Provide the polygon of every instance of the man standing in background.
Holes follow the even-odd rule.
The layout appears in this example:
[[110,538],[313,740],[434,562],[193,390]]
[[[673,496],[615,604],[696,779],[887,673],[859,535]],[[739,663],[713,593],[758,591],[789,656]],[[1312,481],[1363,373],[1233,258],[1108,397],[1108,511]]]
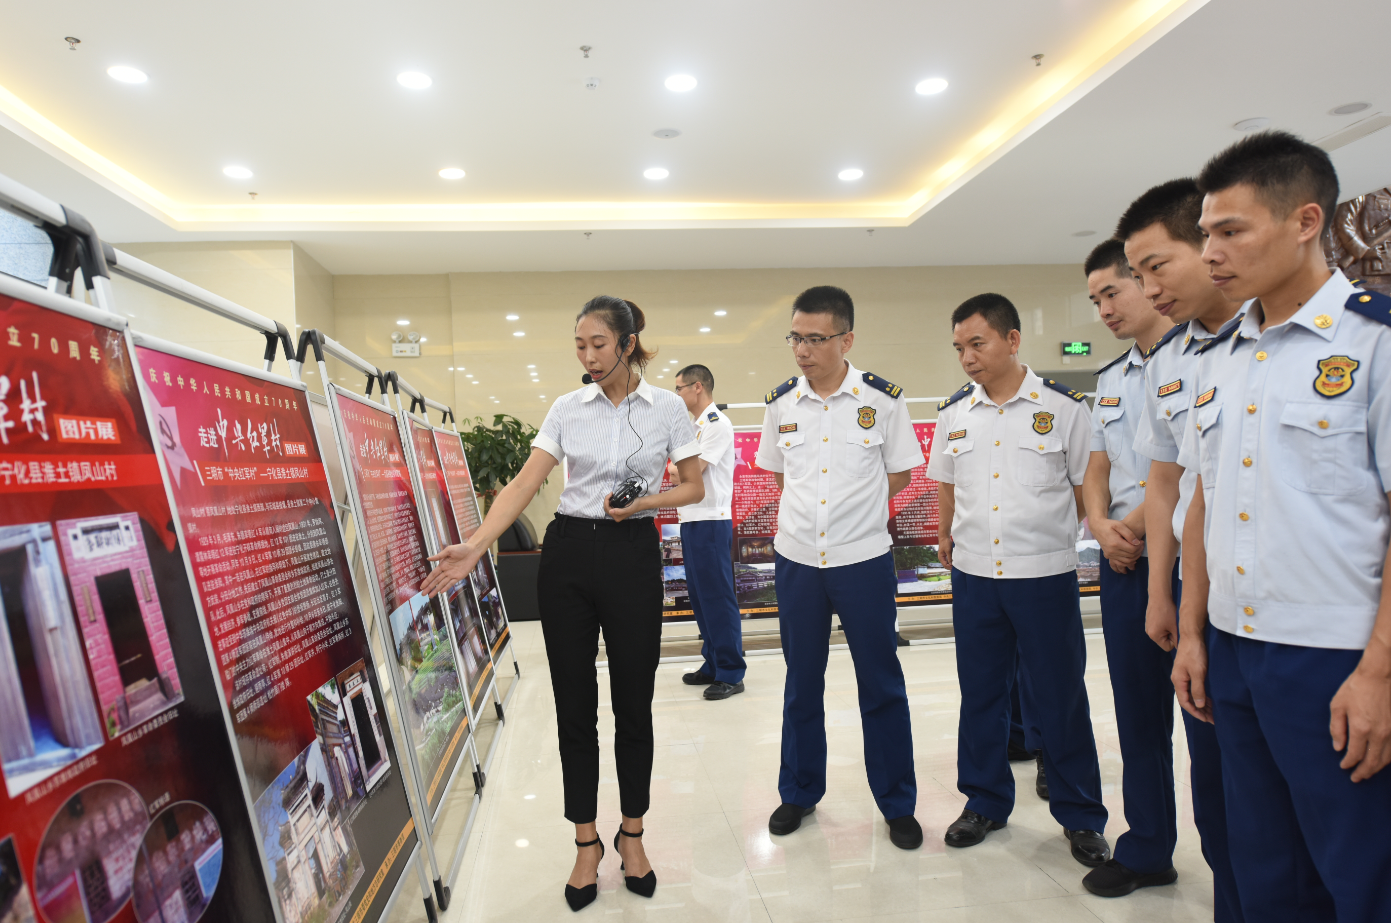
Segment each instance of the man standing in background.
[[[699,364],[686,366],[676,375],[675,391],[683,400],[696,425],[699,450],[697,458],[706,494],[701,502],[678,508],[686,579],[697,624],[702,637],[703,664],[698,671],[683,675],[684,684],[705,686],[704,699],[721,700],[744,691],[745,662],[743,655],[741,627],[733,580],[732,553],[733,527],[731,513],[735,459],[733,425],[715,405],[713,398],[714,380],[709,368]],[[680,483],[673,464],[668,467],[674,482]]]
[[1106,897],[1120,897],[1139,888],[1173,883],[1178,877],[1172,861],[1178,837],[1173,752],[1174,699],[1170,677],[1173,658],[1146,635],[1149,569],[1144,543],[1146,487],[1151,460],[1134,452],[1135,428],[1145,409],[1144,357],[1173,325],[1145,299],[1126,259],[1123,242],[1113,239],[1096,246],[1084,265],[1091,299],[1097,306],[1100,318],[1118,339],[1133,340],[1123,354],[1099,370],[1092,424],[1091,454],[1083,489],[1090,529],[1101,546],[1100,595],[1103,628],[1122,759],[1124,810],[1129,829],[1118,838],[1112,859],[1087,874],[1082,883],[1090,892]]

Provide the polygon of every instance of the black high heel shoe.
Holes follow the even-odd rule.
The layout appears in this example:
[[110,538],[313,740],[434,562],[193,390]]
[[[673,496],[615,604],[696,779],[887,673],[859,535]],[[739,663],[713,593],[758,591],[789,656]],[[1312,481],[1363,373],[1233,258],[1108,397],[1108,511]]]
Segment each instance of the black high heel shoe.
[[[625,876],[625,884],[628,890],[646,898],[651,898],[655,891],[657,881],[654,870],[650,870],[646,875],[640,878],[635,876]],[[630,833],[620,827],[619,831],[615,835],[615,849],[621,855],[619,848],[619,835],[633,838],[642,838],[644,830],[637,833]],[[624,869],[624,865],[621,861],[620,870]]]
[[[579,911],[596,900],[598,875],[596,869],[596,883],[578,888],[567,884],[564,891],[566,901],[572,911]],[[605,849],[600,839],[596,837],[593,841],[583,843],[575,841],[577,847],[584,848],[600,844],[601,852],[600,862],[604,856]]]

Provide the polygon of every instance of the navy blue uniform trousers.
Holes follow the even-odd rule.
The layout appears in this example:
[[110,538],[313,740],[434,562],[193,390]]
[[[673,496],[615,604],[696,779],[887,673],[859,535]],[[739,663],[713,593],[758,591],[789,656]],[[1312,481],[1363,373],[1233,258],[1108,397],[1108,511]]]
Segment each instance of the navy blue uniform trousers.
[[1040,735],[1036,722],[1031,720],[1031,705],[1025,701],[1026,696],[1024,686],[1026,682],[1022,662],[1018,662],[1016,676],[1010,691],[1011,710],[1009,744],[1033,752],[1040,748]]
[[696,622],[703,639],[702,654],[704,661],[700,672],[732,685],[743,681],[747,669],[743,654],[740,617],[733,580],[732,553],[733,523],[728,520],[682,522],[680,529],[686,578]]
[[952,568],[953,614],[959,682],[962,696],[958,742],[958,789],[969,798],[965,807],[1003,824],[1014,807],[1014,778],[1006,755],[1010,723],[1010,689],[1016,674],[1016,657],[1024,667],[1024,691],[1040,734],[1052,814],[1065,828],[1103,831],[1108,815],[1102,801],[1098,758],[1084,682],[1085,654],[1076,571],[1044,577],[1007,580],[973,576]]
[[[1223,762],[1215,727],[1181,710],[1190,757],[1190,784],[1195,825],[1199,833],[1202,853],[1214,875],[1214,923],[1242,923],[1246,918],[1242,911],[1230,854],[1226,800],[1223,785]],[[1180,563],[1176,562],[1171,579],[1172,597],[1177,608],[1182,598],[1182,583],[1180,577]]]
[[1175,697],[1171,677],[1173,655],[1155,644],[1145,632],[1149,570],[1148,558],[1141,557],[1132,572],[1115,573],[1104,555],[1100,569],[1100,595],[1102,623],[1123,765],[1122,781],[1124,813],[1129,829],[1115,842],[1114,859],[1133,870],[1147,874],[1171,868],[1177,836],[1173,743]]
[[[814,807],[825,794],[827,754],[824,699],[832,610],[839,615],[855,668],[868,784],[879,808],[887,820],[914,814],[917,797],[909,711],[905,682],[897,653],[896,614],[897,577],[891,552],[866,561],[835,567],[809,567],[776,555],[775,570],[780,632],[786,666],[779,790],[782,802]],[[1006,759],[1002,735],[1000,759]]]
[[1335,920],[1339,923],[1371,923],[1391,919],[1391,837],[1386,834],[1386,820],[1391,817],[1391,769],[1356,784],[1339,764],[1344,754],[1331,748],[1329,703],[1360,660],[1363,651],[1314,648],[1259,641],[1208,628],[1209,681],[1223,766],[1232,861],[1245,919],[1265,923]]

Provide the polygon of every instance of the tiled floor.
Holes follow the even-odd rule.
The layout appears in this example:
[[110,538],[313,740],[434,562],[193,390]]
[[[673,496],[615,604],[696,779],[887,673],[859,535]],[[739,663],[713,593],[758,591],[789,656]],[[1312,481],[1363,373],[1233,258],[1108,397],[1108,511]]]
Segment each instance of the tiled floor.
[[[955,746],[958,700],[953,648],[948,642],[901,650],[911,701],[919,796],[916,814],[927,835],[923,848],[909,853],[893,848],[865,783],[853,668],[847,651],[832,652],[828,674],[829,791],[815,814],[792,836],[775,838],[767,833],[767,817],[780,801],[776,789],[783,663],[779,656],[749,657],[748,693],[711,704],[679,680],[690,664],[662,665],[654,705],[657,746],[645,843],[660,881],[655,898],[647,901],[625,890],[612,850],[601,865],[600,899],[580,914],[569,912],[561,893],[574,857],[573,826],[564,821],[552,697],[539,625],[524,622],[513,627],[524,677],[513,699],[452,900],[442,919],[448,923],[477,923],[612,918],[679,923],[706,921],[793,923],[845,920],[936,923],[979,921],[1192,921],[1212,919],[1211,875],[1200,854],[1186,782],[1182,785],[1178,884],[1112,900],[1091,897],[1080,885],[1085,869],[1071,859],[1060,828],[1033,792],[1033,763],[1014,764],[1020,800],[1008,827],[968,851],[947,849],[940,838],[965,801],[955,788]],[[1113,840],[1125,828],[1120,795],[1121,765],[1102,638],[1090,635],[1087,678]],[[600,792],[599,832],[608,842],[619,824],[617,789],[611,754],[612,714],[605,710],[607,678],[601,671],[601,741],[605,741]],[[424,913],[412,886],[404,890],[393,919],[419,919]],[[469,801],[461,784],[441,830],[459,830]],[[1179,779],[1187,780],[1187,752],[1178,720],[1175,747]],[[441,862],[449,863],[451,849],[441,837]]]

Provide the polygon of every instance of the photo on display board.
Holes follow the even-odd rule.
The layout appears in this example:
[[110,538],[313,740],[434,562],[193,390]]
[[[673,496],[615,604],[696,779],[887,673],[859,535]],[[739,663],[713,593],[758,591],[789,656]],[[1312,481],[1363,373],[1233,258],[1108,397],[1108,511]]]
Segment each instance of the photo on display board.
[[211,901],[221,875],[223,852],[221,831],[211,812],[197,802],[185,801],[165,807],[151,822],[140,845],[135,861],[132,905],[139,923],[196,923]]
[[684,565],[662,566],[664,606],[688,607],[690,603],[690,596],[686,578],[686,569]]
[[505,612],[491,555],[486,553],[480,559],[473,572],[472,579],[490,649],[496,655],[508,632]]
[[27,886],[21,872],[13,837],[7,837],[0,841],[0,923],[37,923],[35,909]]
[[899,595],[919,593],[946,594],[952,591],[951,571],[940,561],[937,545],[895,546],[892,550],[897,575]]
[[[319,745],[328,767],[333,789],[349,820],[355,817],[357,808],[366,796],[368,787],[366,777],[362,770],[363,759],[355,742],[355,735],[348,721],[336,679],[329,680],[306,699]],[[374,739],[373,751],[380,752]]]
[[410,707],[407,719],[422,767],[431,779],[451,742],[452,731],[464,718],[464,702],[449,637],[435,601],[418,593],[390,614],[389,623],[396,658],[401,669]]
[[127,514],[57,522],[57,530],[68,575],[107,733],[112,738],[177,705],[184,698],[137,514]]
[[661,524],[659,528],[662,563],[664,567],[684,564],[684,555],[679,524]]
[[346,717],[346,728],[351,737],[350,743],[365,780],[366,789],[370,792],[387,773],[391,765],[385,737],[382,728],[383,719],[378,709],[372,687],[368,680],[365,661],[360,661],[337,675],[335,683],[343,698],[342,714]]
[[459,591],[450,595],[448,605],[464,668],[466,685],[470,692],[471,703],[476,705],[477,697],[487,678],[490,664],[483,634],[483,624],[474,595],[469,584],[465,581],[455,585]]
[[43,523],[0,527],[0,761],[9,797],[14,798],[96,749],[105,742],[100,715],[85,666],[84,646],[61,570],[52,525]]
[[68,798],[53,816],[40,843],[34,877],[37,903],[42,916],[51,923],[105,923],[122,909],[131,895],[136,854],[149,824],[146,804],[131,786],[110,779],[89,784]]
[[342,802],[336,793],[323,749],[317,741],[299,754],[254,803],[269,867],[272,888],[289,923],[313,923],[336,920],[365,871]]

